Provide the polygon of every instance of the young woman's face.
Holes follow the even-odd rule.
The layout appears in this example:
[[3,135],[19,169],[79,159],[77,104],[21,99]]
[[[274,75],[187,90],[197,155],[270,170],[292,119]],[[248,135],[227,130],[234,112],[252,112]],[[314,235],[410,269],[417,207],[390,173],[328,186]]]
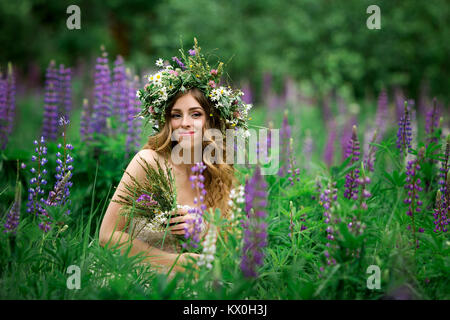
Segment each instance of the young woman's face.
[[206,114],[204,110],[197,100],[189,93],[179,98],[175,103],[172,108],[170,116],[170,122],[174,136],[182,148],[190,148],[194,147],[194,138],[196,143],[202,143],[203,134],[203,130],[206,120]]

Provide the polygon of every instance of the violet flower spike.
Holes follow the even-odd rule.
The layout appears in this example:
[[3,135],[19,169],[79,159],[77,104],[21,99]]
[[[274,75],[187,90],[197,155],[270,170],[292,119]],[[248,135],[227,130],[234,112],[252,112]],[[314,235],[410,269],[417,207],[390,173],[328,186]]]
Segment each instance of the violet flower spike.
[[[346,175],[346,179],[344,195],[345,198],[349,199],[358,200],[358,185],[357,180],[359,177],[360,170],[356,168],[352,170]],[[346,157],[350,157],[349,166],[352,166],[355,162],[359,161],[360,152],[359,143],[357,135],[357,130],[356,126],[353,126],[351,139],[349,140]]]
[[[252,177],[246,186],[246,190],[248,190],[249,196],[246,195],[246,206],[247,218],[241,222],[244,230],[243,248],[243,252],[240,265],[242,271],[245,277],[257,278],[258,274],[256,269],[263,264],[264,254],[264,249],[267,245],[267,224],[265,220],[267,216],[265,209],[267,206],[267,184],[261,173],[260,167],[257,166]],[[251,210],[247,211],[248,207]]]
[[201,162],[196,164],[191,168],[192,174],[189,179],[192,182],[192,186],[196,191],[197,196],[194,199],[194,204],[196,204],[196,207],[189,209],[187,213],[194,215],[195,218],[186,221],[185,233],[184,237],[188,241],[182,244],[183,248],[194,247],[192,248],[197,248],[200,241],[200,236],[204,230],[205,226],[203,220],[203,214],[207,207],[204,203],[205,201],[206,192],[204,182],[203,184],[205,178],[202,174],[207,167]]

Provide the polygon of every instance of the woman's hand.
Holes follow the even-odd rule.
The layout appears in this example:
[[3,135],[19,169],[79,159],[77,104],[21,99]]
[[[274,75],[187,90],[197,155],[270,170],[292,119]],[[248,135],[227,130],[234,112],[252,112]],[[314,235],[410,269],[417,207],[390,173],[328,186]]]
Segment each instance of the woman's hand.
[[197,219],[195,214],[188,213],[188,209],[184,208],[178,208],[177,211],[177,216],[174,217],[169,220],[169,224],[175,224],[169,227],[170,232],[175,235],[184,235],[185,233],[185,228],[188,228],[189,233],[192,233],[193,231],[194,224],[188,224],[187,221],[189,220],[193,220]]

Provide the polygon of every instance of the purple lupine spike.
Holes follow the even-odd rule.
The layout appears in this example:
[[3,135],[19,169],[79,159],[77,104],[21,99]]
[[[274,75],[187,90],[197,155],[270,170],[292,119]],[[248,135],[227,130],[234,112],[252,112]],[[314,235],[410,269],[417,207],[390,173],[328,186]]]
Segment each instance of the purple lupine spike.
[[[335,214],[335,206],[337,202],[337,193],[336,182],[329,181],[328,185],[325,189],[320,188],[320,193],[319,202],[324,210],[323,217],[324,215],[324,222],[327,226],[326,231],[326,240],[327,238],[326,246],[327,248],[324,252],[325,259],[328,266],[336,264],[336,260],[330,252],[333,252],[337,247],[335,239],[338,232],[337,224],[340,222],[340,218]],[[316,180],[317,185],[321,185],[320,180]],[[324,266],[320,269],[322,273],[324,270]]]
[[[66,133],[67,125],[71,122],[63,117],[60,117],[59,124],[62,128],[63,143],[64,147],[62,147],[62,144],[58,144],[57,148],[63,152],[62,154],[59,150],[56,154],[56,163],[57,163],[55,176],[56,180],[54,190],[49,192],[49,196],[46,203],[51,206],[62,205],[66,204],[67,202],[70,203],[69,196],[70,198],[70,188],[73,182],[69,181],[72,176],[73,168],[73,157],[71,157],[69,151],[73,151],[73,146],[66,143]],[[65,213],[70,214],[70,209]]]
[[60,87],[61,97],[60,102],[61,106],[59,114],[65,118],[65,119],[70,120],[70,116],[72,108],[72,72],[71,68],[65,68],[63,67],[60,71],[61,82]]
[[[354,168],[346,175],[346,179],[344,195],[345,198],[349,199],[358,200],[358,185],[357,180],[359,177],[360,170],[358,168]],[[352,166],[355,162],[359,161],[360,151],[359,143],[357,135],[357,128],[355,124],[352,129],[352,136],[348,143],[347,154],[346,154],[350,159],[349,166]]]
[[299,176],[300,174],[300,169],[296,167],[296,161],[294,152],[293,147],[293,138],[289,138],[289,156],[288,163],[289,161],[287,173],[290,175],[288,179],[290,183],[291,186],[293,186],[295,182],[293,181],[299,182],[300,180]]
[[253,103],[253,99],[251,87],[249,82],[245,82],[245,83],[242,88],[242,90],[244,94],[242,98],[242,101],[247,104],[251,104]]
[[1,115],[0,118],[0,139],[1,137],[0,149],[5,149],[13,129],[15,116],[16,103],[15,99],[16,93],[16,81],[14,72],[11,63],[8,63],[8,72],[7,77],[5,81],[5,94],[4,92],[5,99],[5,103],[3,111],[4,112],[0,111],[0,113],[3,113],[3,118],[5,121],[2,126],[1,121]]
[[450,134],[447,138],[446,146],[444,156],[440,159],[441,163],[438,185],[439,183],[438,195],[436,199],[436,207],[434,210],[435,225],[434,232],[446,232],[449,221],[450,201],[450,180],[449,169],[450,165],[449,161],[450,151]]
[[[200,241],[200,236],[203,231],[204,224],[203,220],[203,216],[204,212],[207,208],[205,202],[206,191],[204,183],[205,178],[203,174],[204,170],[206,169],[206,165],[201,162],[197,163],[191,168],[192,174],[189,179],[192,184],[192,188],[196,191],[196,195],[197,195],[194,199],[194,203],[196,207],[188,209],[188,213],[194,215],[195,218],[186,221],[185,233],[184,237],[188,240],[182,244],[183,248],[197,248]],[[192,229],[192,232],[189,230]]]
[[[112,90],[112,116],[117,119],[118,123],[123,124],[127,123],[128,92],[126,71],[123,58],[119,54],[114,63],[113,75]],[[119,134],[124,132],[124,126],[118,126],[117,133]]]
[[396,115],[396,119],[400,119],[403,116],[404,112],[404,104],[406,99],[403,92],[400,88],[396,88],[394,92],[395,97]]
[[405,101],[404,108],[404,113],[399,122],[398,123],[399,129],[398,127],[397,140],[397,147],[403,155],[411,149],[412,133],[411,125],[410,112],[408,108],[408,102]]
[[90,121],[92,113],[92,109],[89,103],[88,99],[83,99],[82,113],[80,123],[80,135],[81,141],[86,142],[91,139],[91,137],[88,132],[92,132],[94,131],[88,127],[93,123]]
[[347,157],[347,149],[348,143],[351,138],[352,134],[352,129],[355,124],[356,126],[357,121],[356,116],[352,115],[348,120],[341,134],[341,146],[342,150],[341,154],[342,156],[341,161],[344,161]]
[[7,82],[4,78],[3,80],[3,75],[0,71],[0,139],[1,143],[0,145],[0,149],[5,150],[8,139],[8,135],[6,134],[8,114],[7,105]]
[[281,128],[280,133],[281,148],[280,153],[280,161],[281,165],[279,169],[278,174],[280,177],[284,177],[287,173],[287,169],[288,161],[290,155],[289,152],[290,152],[289,147],[289,140],[291,137],[291,126],[289,125],[288,116],[288,112],[289,111],[285,110]]
[[44,166],[48,161],[46,157],[47,153],[45,138],[43,136],[38,140],[34,141],[36,155],[31,156],[32,162],[36,162],[37,168],[33,167],[29,169],[33,176],[29,181],[30,185],[28,192],[27,212],[31,213],[41,220],[39,224],[40,229],[47,233],[50,230],[51,218],[43,207],[43,203],[45,203],[43,196],[45,192],[44,186],[48,183],[44,176],[48,173]]
[[375,130],[369,145],[368,143],[366,149],[367,150],[364,154],[364,164],[367,169],[371,172],[375,171],[374,170],[375,154],[376,148],[377,147],[372,144],[376,143],[377,139],[378,129],[375,129]]
[[404,203],[409,205],[406,214],[411,217],[411,221],[412,225],[414,241],[417,247],[419,246],[418,239],[416,239],[416,221],[415,223],[416,214],[422,211],[421,207],[423,203],[420,199],[420,193],[418,193],[424,189],[420,186],[421,180],[418,176],[418,172],[420,171],[425,151],[423,146],[419,151],[418,155],[415,159],[408,161],[406,168],[406,173],[407,177],[406,180],[405,189],[408,190],[407,196],[404,200]]
[[56,140],[58,132],[58,126],[57,128],[58,120],[59,90],[59,79],[57,71],[54,60],[52,60],[47,68],[45,86],[44,109],[44,118],[42,128],[42,135],[44,139],[53,141]]
[[366,200],[372,196],[367,187],[370,183],[371,179],[365,175],[364,165],[362,164],[361,172],[362,174],[360,178],[358,178],[357,183],[361,186],[360,199],[360,209],[363,210],[367,210],[367,204]]
[[335,152],[335,143],[337,135],[336,123],[334,119],[330,119],[327,123],[327,127],[328,135],[323,155],[323,159],[329,168],[330,167],[334,164],[333,163]]
[[[267,206],[267,184],[261,174],[260,168],[257,164],[255,171],[246,188],[249,193],[246,197],[246,206],[247,218],[241,222],[244,229],[243,252],[240,267],[245,277],[251,277],[256,278],[258,275],[257,268],[263,264],[264,254],[264,249],[267,245],[267,223],[265,222],[267,215],[265,210]],[[248,207],[251,210],[247,211]]]
[[108,55],[103,46],[101,46],[102,55],[97,58],[97,63],[95,68],[94,81],[94,89],[93,120],[93,125],[89,127],[92,132],[88,132],[91,134],[95,132],[99,134],[107,134],[107,123],[106,119],[110,116],[111,81],[110,70],[108,63]]
[[449,211],[449,207],[445,202],[445,195],[444,197],[440,190],[437,191],[436,200],[436,207],[433,214],[435,227],[433,231],[436,233],[439,232],[447,232],[448,225],[449,221],[448,215]]
[[5,231],[4,229],[5,234],[10,232],[14,234],[16,234],[16,230],[19,224],[21,207],[21,202],[22,186],[21,182],[18,182],[16,186],[15,195],[15,199],[13,204],[11,208],[6,217],[6,221],[4,225]]
[[139,112],[139,108],[140,104],[139,99],[136,98],[136,92],[139,87],[139,79],[136,75],[134,78],[129,81],[128,93],[127,110],[127,127],[126,148],[127,154],[134,153],[140,148],[140,136],[142,124],[142,119],[136,116]]

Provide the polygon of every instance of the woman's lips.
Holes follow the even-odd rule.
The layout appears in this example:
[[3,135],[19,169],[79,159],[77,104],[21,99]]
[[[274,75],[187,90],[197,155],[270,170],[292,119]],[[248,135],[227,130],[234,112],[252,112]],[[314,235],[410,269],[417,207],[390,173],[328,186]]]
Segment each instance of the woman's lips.
[[193,135],[194,133],[194,131],[191,132],[181,133],[180,132],[180,136],[184,136]]

